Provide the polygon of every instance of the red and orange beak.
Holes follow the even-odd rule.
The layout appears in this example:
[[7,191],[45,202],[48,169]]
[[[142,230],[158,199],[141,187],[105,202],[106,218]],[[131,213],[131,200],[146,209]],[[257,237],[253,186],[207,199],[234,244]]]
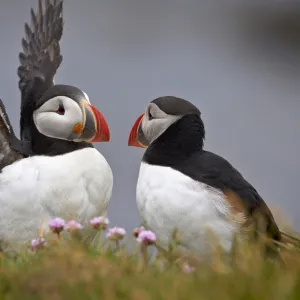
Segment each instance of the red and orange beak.
[[130,132],[129,138],[128,141],[128,146],[131,146],[145,148],[147,147],[147,145],[142,143],[140,137],[140,133],[142,132],[140,127],[144,116],[144,112],[142,115],[138,117],[138,118],[135,122]]
[[82,123],[77,123],[73,128],[73,132],[80,135],[78,139],[92,143],[97,142],[108,142],[110,139],[110,133],[108,125],[103,115],[99,111],[99,110],[90,104],[85,101],[81,103],[81,107],[83,111],[83,117],[84,119]]
[[95,126],[95,133],[94,137],[90,141],[91,143],[98,142],[108,142],[110,139],[110,133],[108,125],[103,115],[93,106],[89,104],[90,105],[88,105],[93,114],[94,118]]

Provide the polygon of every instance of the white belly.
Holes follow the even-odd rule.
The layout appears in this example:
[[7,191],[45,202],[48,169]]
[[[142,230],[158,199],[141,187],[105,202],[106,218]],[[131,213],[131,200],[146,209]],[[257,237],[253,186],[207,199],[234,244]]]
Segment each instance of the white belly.
[[137,185],[137,204],[142,220],[146,222],[147,226],[156,233],[158,241],[162,247],[166,248],[172,239],[172,234],[176,228],[181,235],[181,242],[182,246],[179,250],[185,251],[186,250],[201,254],[208,254],[210,249],[210,243],[207,236],[208,230],[213,231],[218,237],[221,245],[225,250],[230,251],[233,233],[237,230],[237,225],[228,219],[230,209],[221,192],[208,186],[193,180],[189,177],[171,168],[151,165],[142,162]]
[[0,175],[0,242],[8,243],[11,248],[17,248],[25,242],[36,237],[41,226],[47,231],[49,220],[55,217],[60,217],[68,220],[74,218],[84,225],[88,225],[88,222],[92,217],[106,213],[108,203],[111,197],[113,182],[113,177],[111,169],[104,157],[95,148],[87,148],[63,155],[53,157],[39,156],[32,157],[20,160],[9,166],[5,167]]

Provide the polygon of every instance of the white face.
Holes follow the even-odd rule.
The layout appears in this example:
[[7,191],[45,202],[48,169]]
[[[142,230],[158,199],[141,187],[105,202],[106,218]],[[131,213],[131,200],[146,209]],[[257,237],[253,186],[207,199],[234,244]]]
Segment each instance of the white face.
[[152,103],[150,103],[146,108],[144,117],[141,124],[143,133],[149,144],[153,142],[156,139],[170,126],[182,117],[181,115],[169,115],[162,111],[156,104]]
[[53,98],[52,98],[46,102],[39,108],[33,113],[33,117],[36,127],[40,133],[46,136],[59,139],[68,140],[74,140],[76,137],[76,133],[74,136],[74,126],[77,124],[82,124],[84,119],[83,112],[79,104],[70,98],[65,96],[58,96]]

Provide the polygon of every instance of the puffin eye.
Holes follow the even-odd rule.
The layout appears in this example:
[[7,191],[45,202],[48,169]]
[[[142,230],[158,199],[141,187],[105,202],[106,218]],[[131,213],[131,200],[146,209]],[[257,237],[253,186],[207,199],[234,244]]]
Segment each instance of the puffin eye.
[[61,114],[59,115],[64,115],[65,114],[65,110],[63,105],[64,104],[60,103],[58,109],[57,108],[56,113]]

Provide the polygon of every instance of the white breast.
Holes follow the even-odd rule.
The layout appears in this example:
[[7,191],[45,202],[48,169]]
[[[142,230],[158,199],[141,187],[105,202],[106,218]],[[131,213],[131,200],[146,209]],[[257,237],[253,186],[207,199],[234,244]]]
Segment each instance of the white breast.
[[181,235],[182,247],[179,248],[183,251],[186,250],[201,254],[205,254],[209,253],[208,230],[213,231],[219,238],[221,244],[225,250],[230,250],[233,234],[237,229],[237,225],[227,217],[230,215],[230,208],[228,204],[224,199],[223,193],[202,183],[195,181],[189,177],[169,167],[156,166],[143,163],[141,164],[137,187],[137,203],[138,209],[142,218],[150,229],[154,231],[161,246],[166,248],[171,241],[174,230],[177,229]]
[[104,157],[95,148],[86,148],[63,155],[51,157],[43,156],[30,157],[16,162],[9,166],[5,167],[0,175],[0,241],[5,244],[10,248],[16,249],[24,243],[36,237],[41,225],[48,231],[48,221],[54,217],[59,217],[67,219],[74,218],[84,225],[88,224],[89,218],[106,213],[107,206],[111,196],[113,184],[113,177],[111,169]]

